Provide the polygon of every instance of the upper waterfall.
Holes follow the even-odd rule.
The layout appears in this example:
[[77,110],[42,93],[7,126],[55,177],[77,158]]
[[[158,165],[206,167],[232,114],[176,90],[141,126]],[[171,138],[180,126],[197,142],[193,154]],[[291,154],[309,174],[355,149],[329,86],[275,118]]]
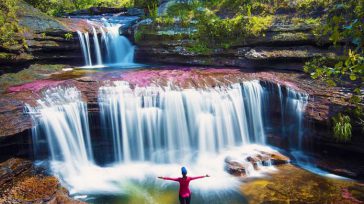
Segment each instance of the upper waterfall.
[[[83,33],[79,31],[77,32],[79,37],[81,47],[84,59],[85,67],[102,67],[109,66],[128,67],[132,67],[136,65],[134,62],[134,47],[131,43],[121,32],[122,28],[130,25],[135,18],[129,17],[98,17],[100,18],[95,17],[90,20],[90,26],[92,33],[92,39],[89,38],[89,33],[87,32]],[[104,26],[96,26],[93,22],[98,22]]]

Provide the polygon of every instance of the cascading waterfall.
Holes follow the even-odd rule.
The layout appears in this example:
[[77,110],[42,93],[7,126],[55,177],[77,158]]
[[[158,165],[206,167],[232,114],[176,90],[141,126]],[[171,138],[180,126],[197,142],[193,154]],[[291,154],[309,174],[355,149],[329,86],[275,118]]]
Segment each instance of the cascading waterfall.
[[111,27],[106,27],[107,29],[106,39],[103,41],[107,43],[104,45],[108,51],[108,57],[109,61],[106,63],[113,64],[117,64],[124,65],[133,64],[134,52],[135,48],[125,36],[120,35],[119,30],[119,26],[113,26]]
[[[78,34],[85,62],[85,66],[89,67],[96,66],[131,66],[135,65],[133,62],[135,48],[126,37],[120,35],[119,31],[120,25],[111,25],[110,27],[106,27],[106,32],[103,28],[99,28],[101,35],[100,39],[95,28],[92,25],[93,41],[92,45],[95,51],[91,56],[90,47],[90,41],[88,32],[82,33],[78,30]],[[96,60],[91,57],[95,56]]]
[[[237,158],[246,158],[260,148],[268,148],[260,146],[249,147],[253,144],[266,145],[263,106],[268,105],[263,96],[265,91],[260,81],[249,81],[222,87],[198,89],[193,88],[187,89],[153,86],[132,88],[126,81],[116,81],[99,88],[98,96],[100,111],[101,126],[106,128],[103,136],[112,139],[112,146],[102,150],[101,154],[108,154],[113,156],[112,162],[107,163],[105,167],[99,166],[93,156],[97,150],[92,150],[90,136],[90,126],[87,114],[87,106],[82,100],[80,92],[76,88],[52,89],[47,91],[36,107],[27,107],[37,125],[34,129],[34,136],[35,144],[41,143],[42,138],[46,137],[52,158],[53,172],[60,177],[70,189],[72,193],[108,192],[120,193],[121,182],[127,178],[141,179],[148,175],[172,175],[179,166],[189,164],[191,173],[196,174],[204,173],[206,168],[216,176],[212,182],[207,180],[202,183],[196,183],[195,187],[202,188],[231,188],[235,180],[222,170],[225,157],[233,155]],[[298,122],[302,120],[302,113],[306,100],[307,95],[298,93],[291,89],[287,89],[286,97],[281,96],[281,100],[285,100],[284,107],[295,111],[286,111],[301,116],[296,116]],[[247,174],[253,176],[256,172],[251,164],[247,161]],[[147,173],[141,169],[149,169]]]
[[[34,107],[27,105],[27,110],[32,116],[34,121],[38,124],[33,133],[36,137],[35,139],[41,138],[40,134],[44,133],[47,138],[49,148],[53,161],[60,161],[64,162],[64,170],[70,174],[76,174],[81,170],[79,167],[87,165],[93,161],[93,156],[90,137],[88,117],[87,106],[84,102],[81,101],[81,93],[75,88],[69,88],[65,89],[55,88],[46,91],[43,98],[37,101],[38,106]],[[39,143],[35,140],[35,144]]]
[[[114,140],[115,156],[116,161],[143,160],[147,159],[155,162],[176,162],[177,155],[186,155],[190,152],[197,151],[201,153],[208,152],[217,153],[228,147],[252,143],[265,144],[261,112],[260,94],[262,90],[258,81],[243,82],[243,85],[235,84],[230,87],[222,87],[204,90],[192,89],[174,90],[169,87],[136,87],[133,91],[127,82],[115,82],[110,86],[101,87],[99,91],[99,104],[102,118],[103,126],[111,125],[110,131],[105,135],[112,135]],[[254,120],[248,120],[245,110],[244,103],[252,116]],[[253,130],[253,136],[249,138],[248,124]],[[254,97],[250,101],[244,102],[244,98]],[[242,87],[249,90],[242,93]],[[129,146],[133,146],[132,150]]]

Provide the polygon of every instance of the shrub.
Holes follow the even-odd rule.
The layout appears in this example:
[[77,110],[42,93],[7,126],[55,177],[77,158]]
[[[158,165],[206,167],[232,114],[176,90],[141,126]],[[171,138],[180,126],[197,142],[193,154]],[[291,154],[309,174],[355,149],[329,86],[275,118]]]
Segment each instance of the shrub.
[[66,33],[64,36],[66,40],[69,40],[73,38],[73,34],[71,33]]
[[[19,25],[17,15],[16,17],[16,13],[18,10],[18,5],[17,7],[18,1],[16,0],[1,0],[0,3],[0,46],[4,46],[5,47],[17,44],[20,42],[18,41],[22,39],[21,32],[22,34],[22,29]],[[24,40],[23,38],[23,42],[25,42]]]
[[350,121],[350,117],[346,115],[339,113],[338,115],[332,118],[333,122],[333,130],[334,136],[337,140],[342,142],[346,142],[351,140],[352,132],[351,134],[352,127]]

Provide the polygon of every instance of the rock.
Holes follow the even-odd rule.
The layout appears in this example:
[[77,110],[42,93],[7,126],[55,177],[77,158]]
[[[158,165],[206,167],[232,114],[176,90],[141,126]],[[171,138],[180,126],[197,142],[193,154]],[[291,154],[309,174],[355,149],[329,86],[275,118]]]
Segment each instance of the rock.
[[[43,13],[37,9],[22,1],[18,1],[18,5],[20,8],[17,14],[19,20],[19,24],[25,29],[24,36],[27,45],[26,47],[21,44],[9,47],[0,47],[1,52],[0,57],[0,65],[8,69],[3,69],[2,72],[13,71],[9,69],[17,66],[25,67],[35,60],[43,62],[58,62],[63,59],[67,59],[69,62],[80,63],[76,61],[81,61],[82,55],[76,31],[72,26],[71,20],[51,17]],[[72,34],[71,38],[66,38],[65,34]],[[82,25],[77,29],[83,30]],[[81,19],[76,21],[81,22]]]
[[75,11],[67,14],[71,16],[84,15],[101,15],[106,14],[127,13],[127,9],[125,8],[121,8],[103,7],[89,7],[91,8]]
[[143,9],[135,8],[128,8],[126,14],[130,16],[141,16],[145,15],[144,11]]
[[1,163],[0,164],[0,188],[2,188],[7,183],[11,181],[17,176],[21,173],[27,170],[31,167],[32,164],[29,161],[17,158],[13,158]]
[[235,176],[243,177],[249,175],[249,174],[253,167],[255,171],[259,171],[261,166],[263,166],[287,164],[291,161],[290,160],[289,158],[275,151],[269,151],[253,150],[255,151],[244,152],[243,157],[239,158],[226,157],[224,161],[225,161],[225,170],[229,173]]
[[245,168],[245,166],[240,163],[241,162],[235,161],[231,158],[227,157],[226,159],[225,157],[225,170],[229,173],[235,176],[241,177],[246,175]]
[[270,159],[272,163],[272,165],[277,165],[286,164],[290,162],[290,159],[286,156],[285,156],[282,154],[278,152],[271,153],[269,152],[260,152],[265,155],[269,158],[270,158]]
[[60,203],[80,204],[84,202],[74,200],[69,197],[69,193],[66,189],[62,187],[60,183],[56,177],[43,174],[43,170],[39,169],[41,167],[34,167],[31,162],[27,160],[21,159],[12,158],[0,164],[0,202],[3,203]]

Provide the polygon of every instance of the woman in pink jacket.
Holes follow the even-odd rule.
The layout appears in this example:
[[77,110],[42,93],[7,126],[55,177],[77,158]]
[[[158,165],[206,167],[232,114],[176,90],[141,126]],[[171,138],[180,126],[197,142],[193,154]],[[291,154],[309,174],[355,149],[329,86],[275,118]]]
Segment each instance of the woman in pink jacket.
[[189,185],[190,181],[197,179],[208,177],[209,177],[209,175],[193,177],[187,177],[187,169],[184,167],[181,168],[182,176],[182,177],[177,178],[161,177],[157,177],[164,180],[170,180],[174,181],[179,182],[180,186],[179,191],[179,199],[181,204],[190,204],[191,196],[191,192],[189,188]]

